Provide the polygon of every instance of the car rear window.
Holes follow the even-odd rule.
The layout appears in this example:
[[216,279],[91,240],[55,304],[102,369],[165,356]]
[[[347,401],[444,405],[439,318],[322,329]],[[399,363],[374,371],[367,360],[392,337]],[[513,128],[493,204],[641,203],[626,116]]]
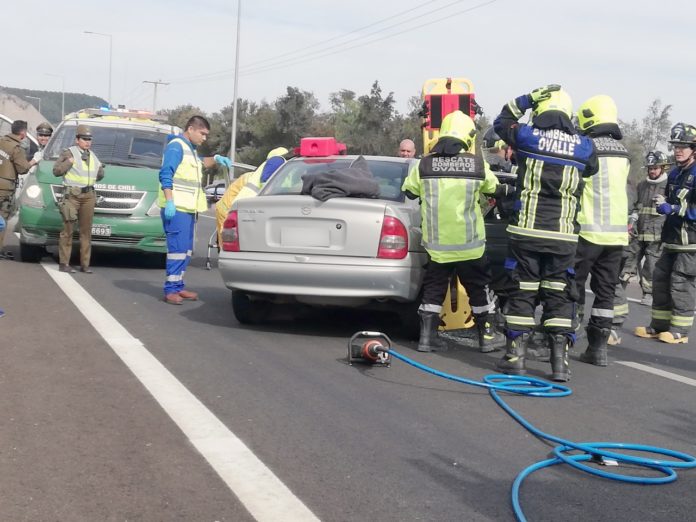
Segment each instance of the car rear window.
[[[349,167],[355,159],[321,159],[307,159],[290,161],[281,167],[268,182],[264,188],[262,195],[300,195],[302,187],[302,176],[307,175],[312,175],[333,170]],[[380,198],[395,201],[404,201],[404,193],[400,190],[404,180],[408,173],[409,162],[367,159],[369,169],[380,186]]]

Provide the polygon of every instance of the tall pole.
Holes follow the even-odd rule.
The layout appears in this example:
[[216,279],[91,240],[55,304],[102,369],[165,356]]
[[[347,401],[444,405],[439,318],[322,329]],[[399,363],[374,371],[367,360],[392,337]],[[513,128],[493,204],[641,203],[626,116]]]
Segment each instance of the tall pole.
[[109,74],[108,97],[108,104],[110,108],[113,106],[112,99],[112,52],[113,36],[112,34],[96,32],[92,31],[84,31],[85,34],[90,34],[108,37],[109,39]]
[[230,157],[234,162],[236,159],[236,142],[237,120],[237,111],[238,105],[237,101],[238,95],[238,77],[239,61],[240,39],[241,2],[241,0],[238,0],[237,29],[236,42],[234,80],[233,99],[233,116],[231,134],[231,144]]
[[143,83],[149,83],[153,84],[154,88],[153,103],[153,107],[152,111],[154,115],[156,112],[157,93],[157,89],[158,85],[169,85],[169,83],[167,82],[163,82],[160,80],[158,81],[143,81]]
[[61,78],[62,82],[62,94],[61,115],[61,120],[64,118],[65,114],[65,77],[61,75],[49,73],[44,73],[49,76]]
[[27,95],[25,95],[25,98],[38,100],[38,112],[41,113],[41,98]]

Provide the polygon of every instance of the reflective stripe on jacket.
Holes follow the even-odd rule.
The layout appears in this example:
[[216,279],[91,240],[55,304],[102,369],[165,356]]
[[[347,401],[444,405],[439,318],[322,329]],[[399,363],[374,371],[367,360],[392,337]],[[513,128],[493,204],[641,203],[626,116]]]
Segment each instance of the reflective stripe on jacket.
[[[63,177],[63,185],[68,186],[77,187],[81,188],[91,186],[95,184],[101,163],[96,156],[91,150],[84,151],[76,145],[68,148],[74,160],[70,169]],[[82,159],[84,152],[88,152],[88,161]]]
[[412,165],[402,187],[403,190],[421,198],[422,233],[423,244],[433,260],[439,263],[462,261],[481,258],[485,249],[485,231],[480,199],[481,193],[493,193],[498,182],[497,178],[491,173],[484,173],[476,157],[471,154],[466,153],[452,156],[433,154],[426,156]]
[[[177,210],[188,213],[201,212],[207,210],[207,204],[204,192],[202,188],[202,162],[195,151],[183,139],[176,137],[171,140],[167,146],[171,146],[176,143],[181,146],[183,154],[182,160],[174,173],[172,181],[172,188],[173,200]],[[158,202],[159,206],[163,208],[167,202],[163,191],[160,187]]]
[[609,136],[592,137],[599,161],[599,170],[597,174],[586,179],[581,199],[580,209],[577,218],[581,228],[579,235],[589,242],[599,245],[615,245],[626,246],[629,242],[626,210],[628,206],[627,183],[630,167],[627,150],[619,141]]

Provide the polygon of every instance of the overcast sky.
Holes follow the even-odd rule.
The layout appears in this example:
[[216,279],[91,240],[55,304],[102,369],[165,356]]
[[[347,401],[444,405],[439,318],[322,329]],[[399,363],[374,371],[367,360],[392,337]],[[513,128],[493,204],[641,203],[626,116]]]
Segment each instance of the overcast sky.
[[[576,106],[594,94],[608,94],[616,100],[621,119],[641,118],[654,98],[673,105],[672,120],[696,124],[696,51],[696,3],[691,1],[592,0],[568,2],[561,0],[441,0],[435,1],[323,0],[242,0],[239,96],[246,99],[271,101],[284,93],[287,85],[313,92],[326,110],[330,93],[346,88],[365,95],[377,79],[385,94],[393,90],[400,113],[405,111],[408,98],[418,93],[427,78],[451,76],[469,78],[488,117],[494,117],[505,102],[542,84],[559,83],[569,91]],[[137,108],[152,108],[153,86],[142,80],[163,80],[171,85],[159,87],[157,107],[168,108],[190,103],[212,113],[231,103],[233,96],[237,6],[236,0],[91,0],[47,1],[28,0],[3,3],[3,72],[0,84],[14,87],[61,91],[61,79],[48,74],[64,76],[66,90],[107,97],[109,88],[109,37],[84,34],[84,30],[113,34],[112,103]]]

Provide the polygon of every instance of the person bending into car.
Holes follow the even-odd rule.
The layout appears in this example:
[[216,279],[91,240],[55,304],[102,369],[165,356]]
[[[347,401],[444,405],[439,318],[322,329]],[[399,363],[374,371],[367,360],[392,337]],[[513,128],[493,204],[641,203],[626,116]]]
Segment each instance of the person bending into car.
[[61,272],[74,273],[75,269],[70,266],[73,237],[73,227],[79,220],[80,257],[81,273],[93,273],[90,267],[91,253],[91,233],[96,199],[94,184],[104,177],[104,168],[95,154],[90,150],[92,142],[92,131],[87,125],[78,125],[76,129],[76,144],[63,151],[54,165],[53,174],[58,177],[63,176],[63,196],[60,206],[60,210],[63,220],[63,228],[60,234],[59,243],[59,268]]
[[421,206],[423,244],[430,257],[424,276],[422,301],[418,311],[420,319],[420,334],[418,351],[427,352],[445,349],[445,342],[437,337],[440,315],[450,279],[456,274],[467,292],[479,335],[479,347],[482,352],[494,351],[495,336],[489,316],[492,310],[488,289],[491,278],[490,267],[485,255],[485,231],[480,202],[480,195],[494,193],[499,182],[494,174],[485,172],[478,158],[472,152],[476,133],[474,121],[460,110],[447,115],[442,121],[439,138],[431,152],[412,165],[401,189],[411,199],[420,198]]
[[166,279],[164,285],[164,302],[175,305],[181,305],[184,300],[198,300],[197,292],[185,290],[184,275],[192,255],[195,225],[198,213],[207,210],[207,202],[202,184],[203,174],[203,167],[210,168],[217,163],[231,168],[232,164],[229,158],[218,155],[211,157],[199,158],[196,148],[205,142],[210,131],[210,124],[204,117],[196,115],[190,118],[186,124],[184,134],[171,137],[166,147],[159,176],[161,186],[158,203],[161,208],[161,213],[167,244]]

